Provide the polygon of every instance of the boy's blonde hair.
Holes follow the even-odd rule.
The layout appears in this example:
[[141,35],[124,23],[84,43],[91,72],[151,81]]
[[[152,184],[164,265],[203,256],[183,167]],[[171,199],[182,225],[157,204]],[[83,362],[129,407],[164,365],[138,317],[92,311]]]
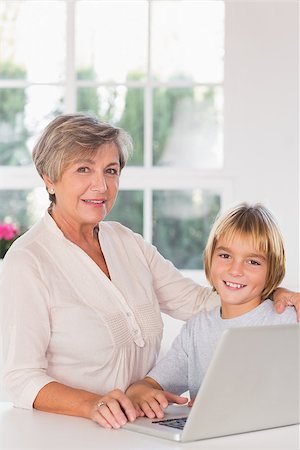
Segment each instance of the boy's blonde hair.
[[206,247],[204,251],[204,259],[205,273],[208,280],[215,291],[210,274],[211,272],[212,259],[216,246],[217,242],[221,237],[232,241],[236,235],[250,239],[257,251],[262,252],[266,256],[268,265],[266,283],[262,295],[262,300],[268,298],[272,292],[276,289],[282,280],[285,274],[285,255],[283,239],[277,224],[269,210],[260,204],[249,205],[245,202],[231,209],[223,215],[218,217],[215,222],[210,233]]

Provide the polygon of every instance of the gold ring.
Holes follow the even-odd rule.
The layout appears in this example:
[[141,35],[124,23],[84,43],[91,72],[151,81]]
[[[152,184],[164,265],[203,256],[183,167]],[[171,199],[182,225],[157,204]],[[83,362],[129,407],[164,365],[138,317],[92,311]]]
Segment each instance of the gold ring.
[[96,404],[96,408],[98,409],[103,406],[106,406],[106,403],[104,401],[100,401]]

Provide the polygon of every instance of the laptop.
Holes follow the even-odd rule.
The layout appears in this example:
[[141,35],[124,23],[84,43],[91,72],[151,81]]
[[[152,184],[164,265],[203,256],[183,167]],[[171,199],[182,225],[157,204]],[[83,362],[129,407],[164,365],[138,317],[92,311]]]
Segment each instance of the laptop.
[[192,408],[180,405],[169,405],[165,411],[165,417],[161,419],[138,418],[135,422],[125,424],[124,429],[143,433],[172,440],[185,442],[290,425],[299,423],[300,410],[299,403],[299,350],[300,324],[295,324],[236,328],[229,329],[224,332],[215,351],[207,372],[199,390]]

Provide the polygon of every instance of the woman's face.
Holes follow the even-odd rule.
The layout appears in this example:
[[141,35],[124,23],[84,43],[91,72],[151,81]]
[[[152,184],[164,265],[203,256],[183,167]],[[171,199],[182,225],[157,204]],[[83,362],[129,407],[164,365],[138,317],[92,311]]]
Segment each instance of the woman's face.
[[82,157],[69,165],[64,171],[59,181],[55,183],[51,183],[47,177],[44,178],[48,188],[54,188],[56,200],[54,209],[55,213],[68,222],[77,225],[94,225],[105,218],[111,209],[116,199],[118,191],[120,171],[119,154],[116,144],[108,143],[100,146],[93,156],[86,158]]

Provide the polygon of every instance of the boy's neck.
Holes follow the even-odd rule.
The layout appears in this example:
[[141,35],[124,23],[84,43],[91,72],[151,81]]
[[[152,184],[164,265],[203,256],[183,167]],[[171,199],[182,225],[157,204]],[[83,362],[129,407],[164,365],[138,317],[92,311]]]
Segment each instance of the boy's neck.
[[229,304],[222,301],[222,298],[221,300],[221,315],[222,319],[231,319],[237,317],[238,317],[247,313],[254,309],[262,303],[262,299],[254,299],[246,303],[239,304],[233,305],[235,304]]

